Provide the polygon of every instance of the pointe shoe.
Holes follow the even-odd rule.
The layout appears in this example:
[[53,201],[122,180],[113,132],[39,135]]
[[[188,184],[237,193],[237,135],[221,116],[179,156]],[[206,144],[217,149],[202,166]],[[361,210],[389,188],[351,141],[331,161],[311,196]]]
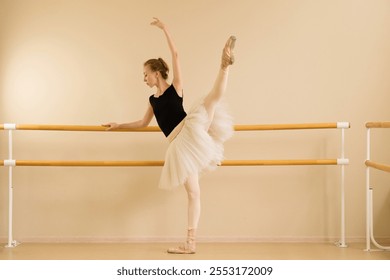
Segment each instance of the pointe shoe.
[[236,39],[236,37],[234,36],[230,36],[224,47],[222,55],[221,66],[222,69],[226,69],[229,66],[233,64],[235,60],[234,57],[233,50],[235,45]]
[[187,239],[183,246],[181,246],[173,248],[169,248],[167,251],[167,253],[172,254],[195,254],[196,252],[195,232],[195,229],[189,229],[188,232]]

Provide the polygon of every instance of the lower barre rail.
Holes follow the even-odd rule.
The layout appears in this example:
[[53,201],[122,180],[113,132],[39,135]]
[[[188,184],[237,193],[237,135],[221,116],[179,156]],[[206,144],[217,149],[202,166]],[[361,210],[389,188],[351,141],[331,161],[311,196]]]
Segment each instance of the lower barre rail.
[[368,160],[367,159],[365,163],[367,167],[369,167],[383,171],[388,172],[390,172],[390,165],[383,164],[375,162]]
[[[126,167],[147,166],[151,167],[156,166],[164,166],[164,160],[142,161],[60,161],[38,160],[16,160],[10,161],[6,160],[2,162],[1,166],[35,166],[58,167]],[[348,159],[299,159],[297,160],[226,160],[221,162],[220,166],[276,166],[299,165],[339,165],[348,164]]]

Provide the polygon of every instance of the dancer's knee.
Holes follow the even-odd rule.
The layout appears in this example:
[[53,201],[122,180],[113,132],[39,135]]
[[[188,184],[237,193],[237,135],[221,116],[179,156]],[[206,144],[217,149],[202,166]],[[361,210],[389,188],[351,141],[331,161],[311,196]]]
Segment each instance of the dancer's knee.
[[206,97],[204,105],[208,116],[210,123],[214,116],[215,109],[218,103],[218,100],[207,99]]
[[188,199],[193,201],[195,200],[199,200],[200,198],[200,189],[199,187],[197,188],[189,188],[187,189],[187,193]]
[[186,183],[185,186],[189,201],[190,200],[196,200],[200,199],[200,187],[197,178],[189,178]]

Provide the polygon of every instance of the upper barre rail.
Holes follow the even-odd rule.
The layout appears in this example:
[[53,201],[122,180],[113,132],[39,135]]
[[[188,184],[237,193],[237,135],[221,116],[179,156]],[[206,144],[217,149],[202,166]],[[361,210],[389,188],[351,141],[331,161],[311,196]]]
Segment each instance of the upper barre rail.
[[[325,129],[346,128],[350,128],[350,122],[334,122],[332,123],[315,123],[293,124],[283,124],[241,125],[235,125],[234,127],[235,131],[278,130],[288,130],[311,129]],[[89,131],[102,132],[107,131],[107,128],[102,126],[74,125],[59,125],[37,124],[0,124],[0,130],[41,130],[64,131]],[[114,132],[156,132],[161,131],[159,127],[155,126],[150,126],[145,128],[135,129],[121,129],[111,130]]]
[[[0,166],[35,166],[58,167],[111,167],[117,167],[154,166],[164,166],[164,160],[157,160],[141,161],[137,160],[131,161],[66,161],[32,160],[5,160],[0,162]],[[349,163],[347,159],[291,159],[289,160],[225,160],[221,162],[220,166],[274,166],[297,165],[345,165]]]
[[366,124],[366,128],[390,128],[390,122],[367,122]]

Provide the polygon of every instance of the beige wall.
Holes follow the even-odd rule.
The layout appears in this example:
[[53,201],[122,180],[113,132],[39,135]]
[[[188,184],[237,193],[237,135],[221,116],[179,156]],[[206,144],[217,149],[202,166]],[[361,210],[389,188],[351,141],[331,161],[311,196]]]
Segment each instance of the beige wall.
[[[192,101],[211,87],[218,67],[221,48],[229,34],[237,35],[236,63],[231,71],[227,97],[236,124],[323,122],[349,121],[353,127],[346,132],[346,154],[352,163],[346,168],[346,201],[347,241],[362,240],[365,234],[365,121],[390,119],[390,61],[388,29],[390,25],[390,1],[322,0],[313,1],[295,0],[190,1],[168,0],[163,1],[25,0],[1,0],[0,84],[1,88],[0,122],[97,125],[109,121],[125,122],[142,118],[148,97],[153,92],[143,84],[142,63],[149,58],[161,56],[168,59],[169,53],[162,32],[148,25],[153,16],[158,16],[169,25],[181,55],[185,86],[185,107],[189,107]],[[186,197],[183,189],[167,193],[156,188],[161,168],[38,168],[21,167],[14,170],[15,212],[14,237],[20,241],[81,240],[160,240],[173,239],[182,235],[186,226]],[[315,167],[224,167],[202,178],[202,212],[199,237],[211,240],[263,240],[296,241],[337,240],[340,234],[340,169],[333,166]],[[167,143],[161,133],[76,133],[16,131],[14,157],[18,159],[53,159],[58,160],[163,159]],[[340,130],[322,131],[238,132],[226,145],[226,158],[236,159],[336,158],[340,149]],[[388,174],[373,172],[373,180],[376,187],[376,236],[390,237],[390,198]],[[0,237],[5,240],[7,233],[7,169],[0,168]],[[375,131],[373,157],[390,164],[389,144],[390,132]],[[7,157],[6,133],[1,133],[1,160]]]

